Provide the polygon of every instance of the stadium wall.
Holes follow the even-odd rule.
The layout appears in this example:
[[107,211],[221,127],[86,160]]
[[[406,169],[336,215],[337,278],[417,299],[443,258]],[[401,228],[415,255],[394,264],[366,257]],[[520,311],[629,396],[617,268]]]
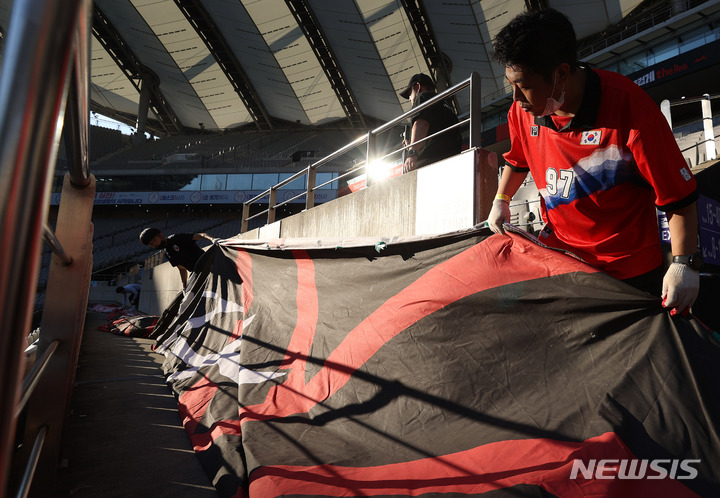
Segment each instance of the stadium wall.
[[[261,228],[251,230],[236,237],[247,240],[270,240],[279,238],[360,237],[372,236],[383,237],[418,235],[449,232],[471,227],[487,218],[498,181],[498,163],[496,154],[485,150],[472,149],[453,157],[400,176],[383,181],[358,192],[328,202]],[[167,262],[144,272],[139,310],[147,313],[160,315],[182,288],[177,270]]]

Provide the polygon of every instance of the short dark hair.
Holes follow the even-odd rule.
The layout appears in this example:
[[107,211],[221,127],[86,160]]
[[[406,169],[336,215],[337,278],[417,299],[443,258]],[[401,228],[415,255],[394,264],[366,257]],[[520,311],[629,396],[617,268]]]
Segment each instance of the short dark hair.
[[151,240],[157,235],[161,233],[160,229],[154,228],[145,228],[141,233],[139,237],[142,244],[147,246]]
[[116,293],[120,294],[125,293],[125,290],[123,286],[119,286],[117,287],[116,288]]
[[493,58],[504,66],[521,66],[541,75],[548,81],[552,81],[552,72],[560,63],[568,63],[572,71],[578,67],[577,44],[575,32],[571,23],[565,15],[554,9],[549,8],[540,10],[527,12],[520,14],[510,21],[497,35],[494,42],[494,51]]

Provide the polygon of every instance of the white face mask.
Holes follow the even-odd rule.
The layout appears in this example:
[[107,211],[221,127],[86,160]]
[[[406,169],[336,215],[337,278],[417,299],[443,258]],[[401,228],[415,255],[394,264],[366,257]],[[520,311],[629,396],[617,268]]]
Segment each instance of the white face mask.
[[557,72],[554,77],[553,90],[551,94],[551,97],[547,99],[546,104],[544,111],[539,116],[545,116],[553,114],[560,109],[564,102],[565,91],[564,88],[565,87],[564,83],[558,100],[555,100],[552,96],[554,92],[556,84],[556,80]]

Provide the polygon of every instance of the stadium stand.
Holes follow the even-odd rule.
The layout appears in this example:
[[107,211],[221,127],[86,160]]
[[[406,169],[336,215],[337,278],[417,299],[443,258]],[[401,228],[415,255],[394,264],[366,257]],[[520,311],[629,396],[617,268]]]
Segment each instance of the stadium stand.
[[130,146],[130,137],[122,134],[121,130],[112,130],[107,128],[96,126],[91,127],[90,140],[92,144],[90,160],[95,161],[124,148]]
[[[93,126],[91,130],[91,145],[92,169],[100,174],[132,175],[150,168],[160,168],[165,163],[181,164],[190,172],[195,165],[214,172],[267,171],[297,170],[342,147],[356,138],[349,130],[284,131],[275,133],[245,132],[175,136],[133,145],[131,138],[115,130]],[[94,279],[112,279],[114,273],[127,271],[128,266],[141,265],[154,251],[138,242],[138,234],[146,226],[157,226],[167,233],[190,232],[207,232],[218,238],[232,238],[241,232],[240,205],[219,209],[179,206],[168,206],[152,210],[138,207],[140,216],[126,213],[120,217],[110,206],[96,206],[94,218]],[[690,166],[694,167],[704,161],[702,121],[681,124],[674,129],[676,139]],[[518,210],[514,215],[513,222],[532,231],[540,226],[536,189],[531,181],[526,183],[521,201],[527,208]],[[38,284],[38,296],[37,305],[41,304],[49,270],[51,250],[44,248]],[[359,150],[338,162],[333,169],[342,170],[351,166],[354,159],[362,160],[365,151]],[[391,150],[397,145],[392,142],[399,136],[399,132],[388,134],[384,149]],[[720,149],[720,117],[714,117],[716,146]],[[60,149],[57,169],[59,176],[65,168],[64,149]]]
[[[135,145],[129,145],[110,154],[92,164],[95,171],[100,171],[118,169],[126,169],[134,163],[143,163],[143,167],[149,164],[160,166],[164,157],[168,157],[174,154],[182,154],[189,155],[197,153],[195,149],[199,143],[208,140],[211,136],[187,136],[180,136],[168,137],[162,140],[149,140],[143,143]],[[91,148],[95,146],[91,142]]]
[[[703,125],[702,121],[697,121],[675,128],[674,133],[677,142],[690,167],[694,167],[706,161],[705,147]],[[714,116],[713,122],[716,150],[720,150],[720,116]]]
[[[158,140],[156,137],[139,144],[138,136],[123,135],[119,130],[91,127],[88,156],[90,160],[90,170],[98,180],[96,193],[140,193],[136,196],[148,200],[148,193],[158,190],[161,194],[175,190],[191,191],[197,200],[198,194],[204,194],[203,190],[231,188],[229,175],[236,172],[238,179],[232,188],[247,189],[251,196],[273,184],[258,182],[261,186],[255,188],[255,180],[258,176],[272,177],[281,180],[354,140],[357,136],[352,136],[372,127],[370,121],[384,122],[403,112],[405,103],[396,98],[396,92],[402,79],[402,86],[408,80],[404,70],[398,71],[396,63],[379,70],[356,64],[358,72],[347,72],[347,78],[331,78],[328,87],[336,92],[322,90],[321,78],[316,76],[322,72],[315,68],[303,69],[302,66],[309,61],[320,62],[324,69],[336,61],[358,59],[347,55],[347,53],[341,44],[331,43],[329,38],[327,46],[334,45],[338,52],[343,51],[342,57],[336,58],[333,54],[312,53],[308,50],[298,50],[293,58],[284,55],[294,50],[284,50],[294,46],[287,45],[286,39],[292,43],[304,40],[302,36],[294,36],[302,32],[307,40],[318,33],[308,32],[312,26],[298,17],[298,23],[290,26],[293,36],[282,36],[276,43],[267,43],[268,48],[273,48],[272,56],[279,54],[284,58],[283,72],[278,72],[281,80],[292,83],[292,86],[270,93],[270,97],[259,92],[257,102],[251,102],[255,96],[240,103],[239,97],[242,92],[238,88],[235,96],[229,91],[225,97],[234,106],[232,112],[220,111],[218,109],[231,109],[231,105],[218,105],[215,91],[209,92],[209,85],[215,85],[210,79],[199,81],[188,76],[187,81],[178,82],[190,84],[200,99],[176,98],[176,102],[168,102],[183,112],[177,113],[177,116],[192,116],[193,118],[177,119],[172,112],[154,115],[158,120],[151,119],[148,130],[157,134],[167,132],[171,135]],[[92,213],[93,247],[92,247],[92,280],[105,280],[136,278],[145,269],[162,262],[162,253],[139,243],[138,234],[146,226],[156,226],[166,233],[205,232],[219,238],[230,238],[238,235],[243,227],[241,213],[242,201],[237,201],[235,204],[210,204],[212,201],[199,201],[198,204],[153,204],[154,200],[144,204],[126,202],[113,205],[97,201],[104,199],[96,195],[92,211],[85,205],[84,214]],[[717,2],[706,2],[702,0],[630,2],[642,5],[626,18],[627,21],[616,26],[608,26],[604,32],[590,33],[584,26],[594,25],[593,9],[576,9],[583,14],[577,16],[580,21],[578,24],[588,37],[581,45],[584,61],[587,55],[590,63],[611,69],[623,69],[623,64],[636,65],[644,70],[660,64],[666,59],[656,60],[663,53],[668,53],[666,42],[678,50],[677,57],[695,47],[720,41],[720,28],[718,28]],[[479,2],[466,5],[457,2],[453,4],[424,2],[424,6],[430,8],[427,14],[432,18],[439,39],[436,40],[430,23],[413,15],[417,12],[404,2],[401,9],[388,8],[378,14],[369,17],[367,7],[356,1],[358,18],[356,25],[367,27],[367,42],[353,43],[354,46],[370,45],[378,49],[377,53],[393,52],[392,58],[399,59],[397,50],[387,50],[388,44],[393,44],[393,47],[401,47],[394,36],[382,36],[372,25],[381,25],[393,19],[411,21],[410,23],[395,23],[396,26],[406,25],[407,33],[396,27],[398,34],[410,43],[400,53],[409,54],[413,52],[413,47],[420,47],[414,43],[424,41],[426,46],[422,48],[436,48],[427,42],[437,41],[437,52],[414,50],[418,71],[432,70],[438,82],[450,83],[466,76],[471,68],[472,71],[480,71],[483,79],[482,104],[487,106],[483,108],[483,131],[493,131],[492,129],[506,122],[504,108],[509,104],[509,96],[501,70],[495,74],[477,60],[466,56],[468,35],[461,36],[460,50],[453,50],[453,43],[449,43],[443,34],[450,33],[458,37],[461,33],[455,31],[457,26],[472,27],[472,23],[459,23],[467,18],[465,7],[491,14],[486,8],[494,8],[488,5],[480,6]],[[690,166],[700,168],[700,164],[706,161],[701,122],[688,123],[679,119],[675,131],[677,140]],[[513,203],[512,223],[532,231],[538,228],[538,192],[533,183],[527,180],[523,187],[523,195],[516,196],[515,202],[523,205],[520,207]],[[124,16],[115,16],[119,39],[113,40],[110,32],[95,33],[94,42],[104,43],[102,50],[93,50],[94,60],[102,60],[94,55],[113,53],[112,41],[137,41],[136,28],[128,23]],[[85,363],[75,384],[92,388],[102,385],[107,379],[123,380],[114,384],[131,385],[128,379],[131,377],[122,370],[103,371],[103,375],[96,378],[82,377],[82,375],[90,370]],[[159,74],[161,86],[153,85],[150,79],[144,79],[138,87],[144,90],[153,86],[162,90],[152,95],[150,101],[157,107],[166,96],[172,97],[178,81],[173,81],[173,74],[170,71],[164,71],[170,78],[164,74]],[[126,0],[120,1],[92,2],[98,5],[95,11],[95,29],[102,29],[99,20],[107,20],[104,11],[110,12],[111,19],[116,9],[119,13],[121,3],[140,16],[143,9]],[[493,25],[502,22],[501,17],[530,7],[530,5],[538,2],[504,2],[502,6],[503,14],[487,18],[487,23],[478,23],[477,35],[485,34],[486,28],[493,33]],[[45,290],[48,285],[49,268],[52,256],[51,249],[43,247],[39,272],[36,306],[43,306]],[[324,171],[331,171],[333,174],[365,161],[365,150],[354,151],[323,167],[323,177],[329,177]],[[152,42],[152,34],[162,30],[167,35],[167,30],[164,28],[169,17],[165,11],[171,5],[163,6],[162,9],[146,8],[154,13],[153,19],[142,25],[153,29],[147,29],[147,40]],[[139,434],[136,426],[132,430],[123,429],[124,420],[110,419],[109,417],[97,417],[103,420],[103,427],[109,426],[115,429],[104,433],[101,438],[93,437],[88,439],[103,440],[107,435],[120,434],[124,440],[128,434]],[[205,65],[209,62],[221,62],[211,42],[205,39],[211,52],[207,57],[199,57],[202,65],[182,69],[182,72],[176,75],[182,77],[208,71]],[[81,285],[69,286],[67,280],[52,278],[49,288],[56,291],[48,294],[48,303],[52,303],[54,298],[73,289],[81,288]],[[63,149],[58,155],[55,183],[53,187],[53,200],[59,191],[56,188],[65,174],[68,162]],[[75,238],[85,245],[85,252],[79,251],[88,263],[87,239],[82,236],[89,225],[80,223],[74,218],[68,224],[73,225]],[[626,44],[630,49],[640,41],[652,56],[652,61],[632,51],[625,52],[616,50],[623,40],[628,39]],[[135,444],[129,458],[122,460],[122,465],[115,465],[111,472],[133,469],[133,465],[141,461],[135,457],[141,444]],[[273,80],[268,77],[267,68],[261,69],[260,78],[253,74],[257,65],[242,65],[248,68],[248,77],[264,85]],[[103,366],[113,364],[112,357],[120,348],[104,348],[101,355],[93,355]],[[191,45],[204,45],[182,35],[184,40],[174,49],[175,54],[197,49]],[[270,119],[263,119],[263,112],[248,112],[250,118],[237,117],[248,104],[258,103],[261,111],[268,111]],[[399,143],[399,131],[392,130],[385,138],[385,150],[396,149]],[[72,482],[72,494],[90,492],[94,495],[102,495],[85,483]],[[285,216],[303,208],[301,204],[283,205],[277,208],[277,219],[281,219],[284,212]],[[304,79],[314,82],[312,90],[317,89],[316,94],[298,91],[303,72],[311,76]],[[277,29],[268,28],[265,31],[273,34],[287,29],[285,20],[291,16],[279,16],[272,21]],[[144,420],[152,417],[135,417],[127,405],[113,411],[126,419]],[[135,493],[122,493],[119,490],[114,490],[116,494],[125,496],[144,492],[146,496],[157,496],[147,485],[135,486]],[[325,16],[318,19],[318,26],[326,18],[336,19],[330,26],[337,29],[338,19],[324,7],[316,10]],[[191,7],[198,7],[193,2],[177,2],[177,8],[183,7],[188,20],[193,16]],[[175,398],[170,396],[152,396],[161,399],[168,398],[170,407],[156,410],[165,413],[175,410]],[[454,62],[454,70],[437,65],[434,59],[433,64],[427,65],[436,55],[441,53],[443,65]],[[147,474],[154,484],[162,481],[160,472],[132,472],[136,474]],[[146,387],[152,383],[145,364],[140,377]],[[54,203],[49,207],[48,225],[52,225],[52,219],[57,216],[57,206]],[[343,110],[335,114],[321,109],[339,110],[337,103],[342,101],[342,96],[349,97],[347,104],[343,102]],[[49,474],[41,469],[36,480],[42,484],[52,481],[45,476]],[[288,7],[306,6],[312,13],[310,2],[287,2]],[[194,25],[197,34],[207,34],[211,26]],[[49,447],[55,448],[55,425],[50,431]],[[226,174],[226,183],[218,188],[213,186],[219,177]],[[41,390],[37,398],[46,401],[54,396],[46,396],[50,390]],[[121,455],[119,445],[102,457]],[[672,41],[660,33],[667,27],[667,32],[677,32]],[[642,37],[648,35],[645,30],[653,28],[661,39],[650,36],[644,39]],[[114,115],[123,116],[128,122],[132,122],[133,115],[125,111]],[[105,90],[100,83],[93,82],[93,93]],[[717,98],[717,90],[707,87],[704,81],[702,90],[716,94],[713,98]],[[201,496],[199,486],[193,484],[192,496]],[[125,476],[118,474],[118,478],[110,481],[127,484]],[[69,467],[82,467],[71,455]],[[252,228],[265,224],[263,217],[254,221]],[[595,5],[593,2],[588,7],[605,7],[605,11],[612,2]],[[62,341],[55,342],[65,348],[70,344],[63,336]],[[421,444],[426,444],[428,431],[417,432],[424,438]],[[108,471],[95,471],[103,479],[107,480]],[[231,74],[221,74],[217,71],[220,80],[226,78],[229,83]],[[57,400],[47,403],[49,407],[62,406]],[[103,113],[103,106],[91,99],[98,110]],[[183,479],[174,479],[174,481],[191,481],[184,471]],[[363,210],[357,210],[357,218],[367,216]],[[167,488],[162,491],[178,496],[187,494],[175,493]],[[210,124],[204,115],[212,116],[216,123]],[[499,142],[502,141],[499,133],[493,133],[493,138]],[[342,40],[349,39],[350,32],[343,32]],[[372,286],[364,286],[371,294],[376,293]],[[93,403],[100,404],[100,396],[94,396]],[[500,294],[505,296],[516,290],[502,291]],[[263,205],[261,203],[253,205],[259,212]],[[384,197],[376,203],[384,208]],[[111,461],[110,458],[95,458],[97,461]],[[702,29],[690,25],[695,23],[702,24]],[[326,126],[335,124],[339,129],[326,128]],[[87,461],[95,455],[82,455]],[[373,492],[377,491],[377,483],[372,483]],[[237,186],[246,180],[248,187]],[[123,358],[122,363],[124,367],[130,362]],[[52,389],[62,396],[66,394],[57,389]],[[426,36],[418,28],[427,28]],[[38,439],[42,447],[43,431]],[[56,467],[55,462],[48,459],[53,469]],[[162,445],[164,452],[172,445]],[[203,7],[210,7],[211,2],[203,3]],[[125,64],[132,59],[123,56]],[[176,95],[187,95],[185,92],[174,92]],[[239,451],[232,455],[245,457]],[[237,7],[251,11],[246,5]],[[92,205],[91,197],[86,197],[89,205]],[[147,404],[143,402],[143,409],[147,413]],[[85,413],[78,416],[90,420]],[[212,31],[217,31],[219,26],[212,26]],[[15,327],[6,327],[6,330],[14,331]],[[153,424],[167,428],[171,425]],[[65,468],[68,460],[63,454]],[[96,339],[91,333],[84,336]],[[706,77],[711,82],[718,78]],[[499,144],[498,153],[505,145]],[[369,182],[369,171],[364,182]],[[245,49],[247,43],[238,43]],[[127,99],[133,108],[133,99]],[[157,384],[164,389],[162,380]],[[30,445],[24,442],[24,447],[29,449]],[[26,64],[32,63],[31,59],[24,61]],[[375,60],[375,53],[368,60]],[[116,394],[108,397],[119,399]],[[464,104],[460,106],[460,111],[464,111]],[[182,450],[172,452],[181,455]],[[158,37],[156,46],[161,47]],[[716,117],[714,125],[720,124]],[[344,19],[341,23],[350,26]],[[333,188],[341,187],[336,182]],[[378,245],[373,250],[379,253]],[[82,287],[87,297],[87,288]],[[717,44],[711,46],[717,51]],[[5,59],[12,62],[12,56]],[[207,128],[199,121],[205,121]],[[483,145],[497,145],[493,142]],[[239,192],[241,198],[246,192]],[[132,201],[132,194],[126,198]],[[135,391],[134,398],[140,398]],[[182,14],[177,17],[184,21]],[[54,377],[57,369],[50,374]],[[674,63],[673,69],[680,67]],[[56,281],[62,285],[55,287]],[[73,382],[65,382],[69,387]],[[5,388],[6,392],[16,392]],[[73,409],[80,413],[76,405]],[[77,61],[83,61],[82,57],[77,58]],[[143,106],[140,112],[147,111]],[[285,72],[288,67],[292,73]],[[662,91],[666,92],[668,87],[664,87]],[[443,26],[444,19],[449,21]],[[557,299],[560,304],[565,300]],[[189,34],[193,30],[184,30]],[[718,60],[712,55],[712,61]],[[94,330],[94,326],[85,330]],[[208,184],[204,184],[205,179],[208,179]],[[201,242],[201,247],[208,242]],[[616,303],[621,308],[623,303]],[[2,34],[9,32],[3,29]],[[477,126],[475,129],[480,130],[481,126]],[[458,334],[452,334],[453,337],[458,337]],[[37,496],[48,496],[48,493]],[[224,116],[232,116],[231,120]],[[109,194],[105,199],[112,198]],[[87,144],[81,143],[81,148]],[[544,302],[542,308],[547,308]],[[536,336],[536,331],[530,331]],[[374,258],[367,258],[371,262]],[[703,59],[694,59],[695,62]],[[159,188],[157,185],[168,188]],[[166,458],[157,458],[164,461]],[[602,24],[604,20],[598,20]],[[143,61],[147,65],[148,60]]]

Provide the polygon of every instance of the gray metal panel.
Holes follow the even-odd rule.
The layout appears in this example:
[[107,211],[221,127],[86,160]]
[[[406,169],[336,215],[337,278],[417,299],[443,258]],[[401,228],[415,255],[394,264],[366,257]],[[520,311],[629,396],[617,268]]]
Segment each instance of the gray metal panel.
[[[91,100],[106,109],[111,109],[124,114],[136,115],[138,111],[139,93],[135,87],[96,38],[92,36],[91,45]],[[157,118],[153,115],[153,119]]]
[[[412,75],[418,73],[430,74],[429,69],[400,2],[394,1],[368,0],[356,0],[374,44],[380,56],[387,75],[395,89],[395,94],[405,89]],[[411,107],[409,102],[394,95],[394,99],[400,101],[402,108],[402,112],[407,112]]]
[[[311,125],[348,123],[341,103],[302,30],[284,0],[202,0],[212,22],[228,43],[271,118],[287,122]],[[230,128],[252,122],[249,114],[202,41],[183,17],[172,0],[96,0],[139,59],[159,76],[161,91],[185,127],[197,129],[201,121],[208,130]],[[431,74],[400,0],[305,0],[332,49],[333,54],[363,116],[387,121],[409,109],[409,103],[396,95],[417,71]],[[527,9],[525,0],[457,0],[451,1],[419,0],[427,15],[437,48],[451,62],[451,86],[476,71],[482,82],[482,94],[486,101],[504,96],[507,92],[503,69],[492,61],[492,43],[495,36],[513,17]],[[600,32],[621,20],[641,4],[641,0],[593,0],[578,3],[574,0],[552,0],[547,3],[570,16],[579,38]],[[116,71],[98,51],[93,53],[97,66],[93,68],[93,99],[106,107],[135,113],[137,98],[131,88],[112,77]],[[0,0],[0,23],[2,19],[2,6],[8,2]],[[460,101],[461,110],[467,109],[468,102]]]
[[[201,103],[200,108],[204,108],[206,112],[188,106],[176,110],[184,123],[187,119],[190,126],[196,126],[202,121],[206,129],[226,129],[253,121],[244,105],[213,56],[173,0],[131,0],[176,66],[168,66],[168,70],[172,70],[177,92],[186,93],[188,84]],[[167,97],[175,109],[174,98],[182,98],[180,94],[173,98],[167,93]],[[168,81],[161,76],[161,86]],[[209,120],[202,117],[205,113],[209,116]]]
[[363,17],[359,11],[355,0],[337,0],[330,2],[323,0],[309,0],[314,12],[331,44],[335,54],[347,77],[350,86],[364,114],[386,121],[390,120],[403,112],[394,86],[381,60],[380,55]]
[[212,0],[204,2],[204,6],[211,16],[257,91],[271,116],[293,122],[298,119],[305,120],[304,112],[294,93],[290,84],[255,23],[241,3],[236,0]]
[[[272,0],[252,1],[246,0],[242,2],[289,83],[292,93],[299,102],[304,113],[296,113],[290,118],[303,124],[321,124],[345,118],[345,114],[335,93],[312,49],[284,0]],[[283,96],[282,92],[277,96]]]
[[[154,71],[160,79],[160,88],[164,96],[172,106],[182,123],[187,127],[198,128],[198,123],[203,122],[207,128],[215,128],[213,118],[206,108],[203,102],[185,74],[163,44],[158,35],[150,26],[148,22],[129,0],[95,0],[98,5],[122,35],[127,44],[142,63]],[[171,8],[175,10],[178,16],[182,15],[172,1],[168,3]]]

